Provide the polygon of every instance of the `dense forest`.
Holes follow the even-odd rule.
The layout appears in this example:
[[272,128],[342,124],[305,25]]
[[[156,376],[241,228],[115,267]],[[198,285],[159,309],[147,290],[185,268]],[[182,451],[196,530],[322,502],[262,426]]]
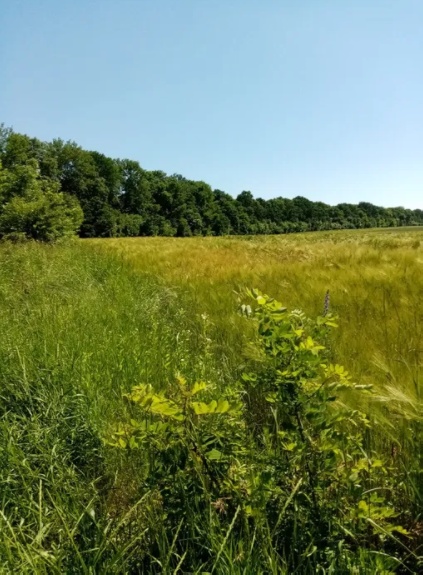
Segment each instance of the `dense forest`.
[[0,236],[20,233],[39,239],[52,239],[79,229],[80,237],[149,236],[153,235],[176,236],[243,234],[269,234],[338,229],[423,225],[423,209],[412,210],[401,207],[385,208],[362,202],[357,205],[343,203],[333,206],[320,202],[313,202],[301,196],[290,199],[279,197],[267,200],[255,198],[250,191],[243,191],[235,198],[220,189],[213,190],[206,182],[189,180],[178,174],[168,175],[162,171],[150,171],[143,169],[137,161],[126,159],[114,159],[95,151],[84,150],[74,142],[57,139],[47,142],[17,133],[1,124],[0,129]]

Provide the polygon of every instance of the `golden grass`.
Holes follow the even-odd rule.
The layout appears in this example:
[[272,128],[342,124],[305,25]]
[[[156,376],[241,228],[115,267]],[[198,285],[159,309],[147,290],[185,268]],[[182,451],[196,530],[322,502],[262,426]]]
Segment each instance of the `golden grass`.
[[139,271],[157,276],[167,283],[191,293],[193,300],[193,313],[206,312],[214,325],[214,337],[218,345],[241,349],[243,324],[235,312],[241,300],[245,300],[243,293],[244,287],[257,287],[291,307],[299,307],[312,314],[321,313],[326,290],[330,289],[332,310],[340,315],[340,328],[333,339],[336,359],[347,367],[358,380],[375,383],[383,395],[390,388],[400,390],[411,403],[391,395],[390,411],[411,409],[410,405],[418,406],[422,390],[423,340],[423,228],[404,228],[398,229],[341,231],[275,236],[200,238],[134,238],[85,240],[88,244],[118,252]]

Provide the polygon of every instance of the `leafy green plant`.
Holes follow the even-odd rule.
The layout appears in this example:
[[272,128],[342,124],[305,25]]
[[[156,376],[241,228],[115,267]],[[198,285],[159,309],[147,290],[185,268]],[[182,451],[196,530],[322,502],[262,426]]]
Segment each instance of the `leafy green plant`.
[[169,471],[179,471],[189,475],[193,472],[207,491],[211,486],[219,484],[220,466],[227,466],[230,458],[234,456],[237,444],[233,441],[227,442],[228,437],[235,438],[234,426],[239,424],[238,414],[241,406],[227,394],[208,401],[199,401],[197,396],[211,392],[205,382],[196,382],[190,388],[185,379],[179,375],[172,393],[167,394],[154,391],[150,385],[138,385],[124,396],[141,410],[141,417],[133,418],[113,433],[110,444],[122,448],[138,448],[150,450],[148,476],[153,485],[160,478],[169,478]]
[[[137,414],[127,422],[122,424],[113,432],[109,442],[113,446],[130,450],[137,449],[144,457],[144,488],[159,492],[164,511],[163,522],[166,532],[176,529],[179,539],[171,544],[177,558],[190,554],[194,563],[202,557],[207,558],[210,554],[198,545],[196,533],[202,524],[208,523],[208,515],[213,508],[228,499],[226,481],[229,468],[242,450],[243,427],[240,418],[241,405],[234,393],[214,394],[212,387],[200,381],[189,386],[185,378],[178,376],[173,386],[167,393],[154,391],[150,385],[137,385],[126,397],[137,410]],[[187,540],[186,546],[181,546],[180,540]],[[161,543],[157,541],[156,557]]]
[[[255,310],[244,305],[242,312],[257,321],[258,335],[255,345],[259,359],[256,371],[243,376],[248,394],[250,427],[258,447],[262,445],[261,456],[257,460],[251,510],[253,514],[265,514],[274,535],[275,545],[285,554],[290,540],[307,557],[315,556],[315,567],[329,555],[347,545],[352,549],[365,545],[378,546],[393,532],[406,534],[406,530],[393,521],[398,514],[393,505],[393,491],[399,489],[386,463],[366,449],[366,433],[371,427],[371,422],[365,414],[348,406],[344,399],[346,394],[371,394],[370,386],[355,384],[343,366],[331,363],[328,350],[321,342],[327,340],[329,328],[337,327],[336,318],[330,313],[312,320],[299,310],[290,311],[275,300],[255,289],[248,293],[255,301]],[[267,470],[266,483],[261,480],[263,467]],[[263,509],[263,488],[269,493]]]
[[[405,543],[407,532],[399,523],[395,500],[398,495],[394,470],[366,446],[366,436],[372,426],[370,419],[361,411],[348,406],[345,394],[371,394],[370,386],[356,384],[343,366],[330,362],[329,330],[337,326],[337,318],[325,308],[325,315],[312,320],[299,310],[290,311],[275,300],[257,290],[248,291],[256,305],[242,305],[242,314],[257,323],[257,336],[251,343],[254,369],[243,374],[240,382],[234,383],[224,393],[201,381],[189,386],[181,376],[164,392],[158,392],[148,385],[137,385],[125,397],[137,411],[113,432],[108,444],[126,450],[138,450],[144,454],[144,486],[160,494],[164,514],[163,529],[176,529],[173,545],[174,562],[183,561],[185,568],[193,569],[200,564],[212,570],[222,568],[229,555],[239,562],[252,560],[245,552],[253,539],[263,555],[259,562],[266,563],[265,549],[271,549],[279,566],[284,565],[289,572],[349,572],[358,549],[368,549],[378,554],[382,549],[391,564],[401,563],[404,552],[412,555]],[[196,542],[196,534],[203,532],[203,545]],[[195,559],[188,565],[187,555]]]

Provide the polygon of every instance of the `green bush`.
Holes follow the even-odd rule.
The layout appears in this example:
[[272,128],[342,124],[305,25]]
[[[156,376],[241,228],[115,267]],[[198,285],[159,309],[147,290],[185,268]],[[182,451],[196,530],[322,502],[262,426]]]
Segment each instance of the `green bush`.
[[[176,533],[167,556],[166,568],[198,572],[199,568],[218,573],[244,572],[253,566],[259,572],[267,572],[271,564],[274,572],[325,573],[349,573],[362,565],[363,553],[369,553],[368,564],[374,573],[401,564],[405,551],[413,558],[403,539],[408,537],[399,517],[401,492],[399,472],[367,447],[366,436],[372,425],[368,417],[360,411],[349,408],[343,400],[345,394],[370,394],[370,387],[355,384],[342,366],[330,362],[330,353],[324,344],[337,319],[330,314],[311,320],[298,310],[290,311],[273,299],[253,289],[255,309],[243,305],[242,313],[257,322],[257,338],[251,344],[255,368],[223,393],[200,381],[190,385],[180,376],[167,392],[157,392],[147,385],[136,386],[126,398],[140,410],[115,430],[108,442],[116,448],[140,451],[145,473],[141,493],[155,492],[159,503],[159,533]],[[151,555],[160,556],[161,544],[159,538],[150,542]]]
[[50,180],[46,181],[39,177],[37,166],[35,162],[15,169],[12,173],[8,170],[0,170],[0,200],[4,200],[0,208],[0,236],[6,239],[19,240],[23,238],[51,242],[63,237],[74,235],[78,231],[83,219],[83,213],[78,201],[75,197],[58,191],[59,185]]

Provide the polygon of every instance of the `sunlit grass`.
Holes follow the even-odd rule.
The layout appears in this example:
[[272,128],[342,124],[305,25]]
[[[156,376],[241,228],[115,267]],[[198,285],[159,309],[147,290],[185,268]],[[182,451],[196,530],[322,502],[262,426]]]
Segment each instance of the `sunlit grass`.
[[[291,308],[300,307],[312,316],[322,312],[325,294],[330,289],[330,307],[341,318],[331,343],[333,358],[348,369],[357,381],[374,384],[378,396],[365,408],[380,425],[368,441],[383,447],[388,459],[393,445],[410,462],[409,505],[415,519],[421,516],[423,489],[418,471],[423,452],[421,439],[423,338],[423,229],[401,229],[313,233],[288,236],[220,238],[136,238],[80,241],[51,247],[32,243],[24,245],[0,245],[0,573],[139,573],[137,565],[151,565],[146,572],[159,574],[161,567],[148,559],[151,541],[157,541],[156,558],[166,562],[173,552],[173,534],[161,530],[163,525],[155,515],[157,493],[143,491],[143,453],[120,454],[106,448],[102,439],[127,410],[121,395],[140,383],[151,383],[155,389],[168,387],[179,372],[191,382],[201,379],[223,388],[236,382],[249,359],[247,344],[253,326],[238,314],[239,304],[247,301],[245,287],[259,287]],[[238,555],[237,541],[226,540],[218,519],[210,514],[210,525],[200,525],[198,538],[212,534],[221,573],[260,573],[264,563],[252,546],[245,549],[245,569],[232,567]],[[391,560],[369,556],[362,548],[359,561],[373,572],[382,572]],[[273,554],[270,542],[261,541],[261,551],[268,559],[268,572],[283,572],[283,562]],[[380,562],[380,571],[371,568]]]
[[0,573],[125,573],[128,556],[122,548],[143,534],[121,535],[122,530],[128,529],[126,515],[138,499],[140,461],[138,455],[129,460],[105,449],[102,439],[124,412],[122,394],[140,381],[150,383],[156,388],[166,387],[176,372],[183,371],[191,378],[225,379],[224,369],[207,353],[207,343],[202,335],[203,321],[192,316],[182,296],[160,282],[133,272],[114,256],[100,257],[78,241],[68,245],[49,246],[32,243],[24,245],[0,244]]
[[334,347],[337,359],[345,364],[356,378],[381,386],[394,382],[397,387],[414,399],[420,399],[423,353],[423,230],[419,228],[312,233],[284,236],[204,238],[131,238],[88,241],[90,245],[115,251],[131,263],[135,269],[160,278],[169,284],[189,293],[196,303],[196,313],[206,312],[214,325],[215,338],[223,345],[226,341],[229,350],[242,340],[239,331],[242,327],[235,313],[238,305],[244,298],[244,288],[254,286],[278,298],[290,307],[300,307],[312,314],[321,312],[326,291],[330,291],[332,310],[340,316],[340,329],[336,332]]

